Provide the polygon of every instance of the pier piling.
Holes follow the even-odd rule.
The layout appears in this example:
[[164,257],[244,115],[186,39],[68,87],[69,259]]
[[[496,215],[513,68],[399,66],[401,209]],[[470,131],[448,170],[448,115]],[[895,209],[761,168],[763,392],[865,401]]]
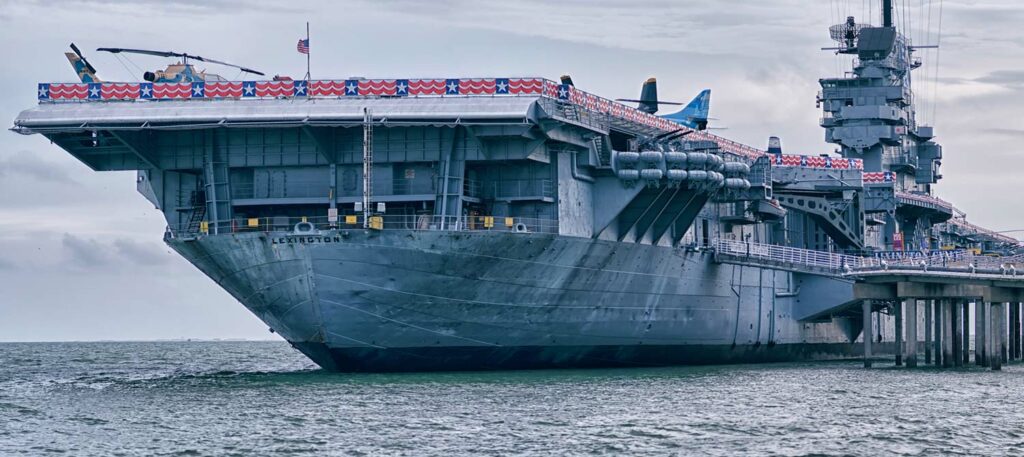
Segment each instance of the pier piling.
[[906,357],[906,364],[908,368],[917,368],[918,338],[918,333],[917,328],[918,320],[917,299],[909,299],[905,301],[907,314],[906,315],[906,347],[905,351]]
[[[932,363],[932,332],[933,326],[932,322],[933,318],[932,307],[929,301],[923,301],[924,309],[924,317],[925,339],[924,348],[925,364],[928,365]],[[916,299],[914,303],[919,303]]]
[[872,305],[872,300],[862,300],[862,310],[863,326],[862,335],[864,347],[864,368],[871,368],[872,364],[871,359],[871,347],[873,336],[871,315]]
[[900,299],[895,305],[895,366],[903,366],[903,334],[904,330],[903,323],[903,314],[904,302]]
[[982,321],[983,321],[981,301],[975,300],[974,313],[974,346],[975,364],[979,366],[983,366],[983,338],[984,338]]
[[986,301],[978,301],[981,309],[980,317],[982,322],[981,327],[982,336],[981,337],[982,345],[981,349],[982,353],[982,367],[990,367],[990,361],[989,356],[991,352],[991,340],[990,329],[991,325],[990,308],[990,304]]
[[953,367],[953,348],[954,338],[953,333],[954,329],[953,318],[953,307],[950,299],[946,298],[940,300],[942,312],[942,367]]
[[943,340],[942,336],[943,332],[943,316],[941,304],[939,300],[931,300],[931,305],[933,308],[934,323],[933,321],[934,332],[933,330],[934,340],[933,344],[934,348],[934,361],[936,366],[942,366],[942,354]]
[[992,302],[989,309],[991,316],[989,334],[991,335],[990,342],[991,355],[990,360],[991,369],[996,371],[1001,370],[1002,360],[1001,347],[1003,346],[1002,341],[1004,332],[1000,330],[1003,328],[1003,308],[1002,303],[996,302]]
[[961,309],[960,310],[962,317],[962,325],[961,329],[962,335],[961,341],[962,361],[962,366],[968,366],[970,363],[970,323],[969,300],[963,299],[960,305]]
[[1008,355],[1008,350],[1009,332],[1008,325],[1010,321],[1007,315],[1010,307],[1008,303],[1001,303],[1001,320],[999,330],[1001,334],[999,347],[1002,363],[1007,364],[1009,360]]
[[1011,343],[1011,358],[1014,360],[1021,360],[1021,321],[1020,323],[1021,312],[1020,303],[1010,303],[1012,312],[1011,315],[1011,330],[1012,334]]
[[955,300],[949,300],[950,303],[952,331],[951,335],[952,339],[952,363],[954,367],[963,367],[962,354],[962,343],[963,339],[961,335],[964,329],[963,320],[960,303]]

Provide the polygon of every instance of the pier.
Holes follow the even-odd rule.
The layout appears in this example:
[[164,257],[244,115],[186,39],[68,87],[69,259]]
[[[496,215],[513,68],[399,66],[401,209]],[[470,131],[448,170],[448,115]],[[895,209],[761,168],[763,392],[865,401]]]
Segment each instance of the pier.
[[1000,370],[1004,364],[1021,360],[1024,351],[1021,321],[1024,302],[1024,272],[1019,271],[1024,265],[1024,256],[990,257],[961,252],[924,255],[893,259],[848,255],[771,245],[717,239],[712,245],[716,262],[776,269],[798,273],[833,276],[850,282],[854,299],[846,303],[821,303],[816,311],[800,318],[808,322],[830,317],[860,315],[865,368],[871,367],[873,360],[873,335],[879,334],[873,316],[886,311],[895,318],[894,361],[896,366],[918,367],[919,354],[924,353],[924,364],[948,368],[971,366],[971,326],[973,325],[974,365]]

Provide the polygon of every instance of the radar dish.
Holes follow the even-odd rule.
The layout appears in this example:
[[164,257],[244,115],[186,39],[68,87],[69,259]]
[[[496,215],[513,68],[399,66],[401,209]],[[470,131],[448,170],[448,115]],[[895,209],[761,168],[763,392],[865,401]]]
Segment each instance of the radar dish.
[[833,25],[829,29],[831,39],[847,47],[852,47],[856,46],[856,41],[862,29],[871,26],[868,24],[856,24],[852,16],[847,18],[845,23]]

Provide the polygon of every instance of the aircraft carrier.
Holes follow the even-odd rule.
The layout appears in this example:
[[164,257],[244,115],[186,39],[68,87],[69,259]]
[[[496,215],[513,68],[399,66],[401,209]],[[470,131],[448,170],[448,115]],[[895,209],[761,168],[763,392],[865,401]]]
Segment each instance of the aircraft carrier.
[[465,370],[757,362],[851,357],[858,354],[857,338],[890,338],[893,326],[885,305],[877,307],[868,333],[850,281],[833,272],[722,262],[719,252],[773,253],[803,260],[842,253],[898,261],[915,256],[955,255],[967,251],[1010,254],[1020,247],[1016,240],[966,222],[964,214],[934,195],[943,152],[931,127],[917,123],[910,74],[920,64],[913,45],[891,21],[889,1],[882,1],[887,13],[880,27],[849,20],[830,29],[837,53],[854,57],[848,77],[820,79],[821,128],[838,153],[804,156],[783,154],[779,138],[770,138],[767,150],[740,144],[707,132],[705,117],[658,116],[654,81],[648,81],[637,108],[585,92],[566,78],[556,81],[539,77],[229,81],[193,73],[188,62],[139,83],[100,82],[84,60],[70,55],[84,82],[38,84],[39,105],[21,113],[13,123],[16,133],[42,135],[96,171],[138,170],[138,190],[167,218],[166,243],[222,287],[293,346],[325,369],[337,371]]

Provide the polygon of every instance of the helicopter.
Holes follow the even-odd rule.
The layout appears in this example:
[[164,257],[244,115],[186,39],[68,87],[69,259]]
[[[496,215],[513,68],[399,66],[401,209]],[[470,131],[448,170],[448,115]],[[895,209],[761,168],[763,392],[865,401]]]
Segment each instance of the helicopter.
[[[145,71],[142,76],[145,81],[157,83],[178,83],[212,81],[224,81],[224,77],[204,71],[197,71],[190,61],[198,61],[236,68],[243,72],[263,76],[264,73],[248,68],[221,61],[190,54],[167,51],[157,51],[140,49],[118,48],[98,48],[97,51],[113,53],[113,54],[126,53],[149,55],[163,57],[176,57],[182,59],[177,63],[168,65],[165,70]],[[83,82],[100,82],[95,69],[72,42],[71,47],[74,53],[65,54]]]
[[190,64],[189,60],[211,63],[238,69],[243,72],[263,76],[264,73],[244,67],[195,55],[166,51],[158,51],[138,49],[118,48],[98,48],[97,51],[107,52],[115,54],[122,53],[130,53],[166,57],[177,57],[181,59],[179,63],[168,65],[166,69],[143,73],[143,79],[149,82],[164,83],[199,82],[206,81],[224,81],[225,79],[218,75],[195,70],[194,66]]

